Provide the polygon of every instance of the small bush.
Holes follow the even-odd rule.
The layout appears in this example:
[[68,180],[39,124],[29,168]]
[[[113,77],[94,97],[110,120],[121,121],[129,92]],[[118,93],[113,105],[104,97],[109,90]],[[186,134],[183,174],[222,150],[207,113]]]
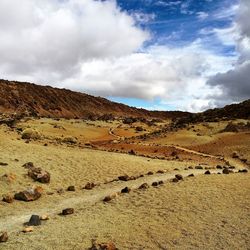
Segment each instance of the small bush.
[[40,132],[34,129],[28,128],[29,129],[25,129],[22,133],[22,139],[31,139],[36,140],[41,139],[41,135]]

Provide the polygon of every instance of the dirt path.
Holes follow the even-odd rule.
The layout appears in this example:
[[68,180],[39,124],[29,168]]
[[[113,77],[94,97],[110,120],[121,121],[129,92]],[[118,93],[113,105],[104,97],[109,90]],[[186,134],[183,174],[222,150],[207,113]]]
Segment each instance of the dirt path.
[[[53,216],[57,216],[60,211],[65,208],[69,207],[73,207],[77,210],[77,206],[80,204],[93,205],[97,202],[102,202],[102,200],[105,196],[120,192],[124,187],[128,186],[133,190],[138,188],[142,184],[146,182],[150,185],[156,181],[167,181],[172,179],[177,174],[181,174],[184,178],[192,173],[195,175],[202,175],[206,170],[192,169],[188,170],[168,172],[164,174],[157,174],[143,177],[138,179],[125,182],[120,181],[107,184],[101,184],[101,186],[89,191],[81,191],[74,193],[75,197],[67,198],[62,200],[57,203],[46,204],[47,206],[40,209],[35,209],[31,207],[25,214],[20,214],[18,210],[14,212],[16,213],[10,216],[0,217],[0,229],[9,231],[10,232],[21,230],[23,226],[23,223],[27,222],[32,214],[36,214],[41,215],[46,214],[53,218]],[[209,172],[214,173],[221,172],[221,170],[213,169]],[[175,185],[175,183],[172,184]]]

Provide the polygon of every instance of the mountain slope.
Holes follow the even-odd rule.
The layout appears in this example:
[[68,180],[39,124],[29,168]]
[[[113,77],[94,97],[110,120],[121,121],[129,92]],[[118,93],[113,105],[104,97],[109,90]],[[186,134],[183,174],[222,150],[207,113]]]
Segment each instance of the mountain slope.
[[109,114],[121,117],[127,117],[131,116],[133,117],[156,118],[169,118],[184,117],[189,113],[185,112],[173,111],[168,112],[158,111],[149,111],[142,109],[133,108],[123,104],[112,102],[104,98],[96,97],[86,94],[63,89],[54,88],[49,86],[44,86],[23,82],[0,80],[0,112],[11,113],[11,112],[22,113],[27,112],[32,115],[52,117],[79,118],[84,118],[97,117]]

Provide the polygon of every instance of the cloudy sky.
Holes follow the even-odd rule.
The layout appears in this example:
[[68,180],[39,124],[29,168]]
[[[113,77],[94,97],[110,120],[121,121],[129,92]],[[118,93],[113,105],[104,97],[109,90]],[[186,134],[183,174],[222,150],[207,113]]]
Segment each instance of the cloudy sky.
[[134,106],[162,110],[185,110],[197,112],[212,107],[221,106],[233,102],[237,102],[250,98],[250,0],[105,0],[0,0],[0,78],[12,80],[27,81],[85,92]]

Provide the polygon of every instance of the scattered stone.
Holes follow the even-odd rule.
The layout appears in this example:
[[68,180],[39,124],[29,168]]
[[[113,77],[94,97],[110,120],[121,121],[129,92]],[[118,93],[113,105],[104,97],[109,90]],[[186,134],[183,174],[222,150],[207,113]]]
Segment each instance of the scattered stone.
[[74,208],[67,208],[62,210],[62,215],[69,215],[74,213]]
[[242,173],[248,173],[248,170],[246,169],[241,169],[237,172]]
[[132,190],[130,188],[126,187],[122,189],[121,192],[122,193],[128,193]]
[[0,162],[0,166],[8,166],[8,163]]
[[155,174],[151,171],[150,171],[146,174],[148,175],[152,175]]
[[46,171],[42,170],[41,168],[37,168],[33,167],[34,168],[30,168],[28,172],[28,176],[32,178],[33,180],[43,183],[49,183],[50,181],[50,174]]
[[77,139],[75,137],[69,136],[67,137],[65,137],[62,141],[63,143],[72,144],[77,144]]
[[88,182],[85,186],[84,189],[89,190],[93,189],[96,185],[96,184]]
[[193,172],[192,174],[189,174],[188,177],[194,177],[194,176]]
[[53,195],[55,193],[53,192],[49,191],[45,193],[48,195]]
[[64,190],[61,188],[57,190],[57,193],[61,195],[62,194],[64,193]]
[[232,157],[233,158],[239,158],[239,156],[237,152],[233,152]]
[[149,188],[149,185],[146,183],[144,183],[140,185],[138,189],[145,189]]
[[177,168],[175,168],[174,171],[179,171],[179,169]]
[[191,166],[189,166],[188,169],[193,169],[193,167]]
[[117,193],[114,194],[106,196],[103,200],[104,202],[108,202],[116,198],[118,195]]
[[229,169],[235,169],[235,166],[229,166]]
[[27,169],[35,168],[34,167],[34,166],[33,162],[28,162],[22,165],[24,166],[21,166]]
[[220,165],[217,165],[216,168],[218,169],[222,169],[224,168]]
[[3,197],[2,201],[9,203],[12,203],[14,200],[13,196],[9,195],[3,195]]
[[224,168],[222,172],[224,174],[229,174],[230,172],[230,170],[228,168]]
[[43,221],[49,220],[49,216],[47,215],[42,215],[41,217],[40,215],[40,220]]
[[179,180],[177,178],[173,178],[172,181],[173,182],[177,183]]
[[89,249],[90,250],[118,250],[113,242],[103,243],[97,243],[94,241],[93,240],[92,245]]
[[7,232],[3,232],[1,233],[0,234],[0,243],[3,243],[8,241],[8,236]]
[[158,170],[157,173],[162,174],[166,173],[162,170]]
[[158,184],[159,185],[163,185],[165,183],[163,181],[159,181]]
[[135,151],[132,149],[127,153],[131,155],[136,155]]
[[123,175],[125,176],[119,176],[118,179],[122,181],[129,181],[130,179],[131,178],[127,175]]
[[158,186],[158,182],[153,182],[152,185],[153,186],[155,187]]
[[245,158],[241,158],[240,160],[242,161],[240,162],[247,163],[248,160]]
[[183,180],[183,176],[179,174],[178,174],[174,176],[176,177],[175,178],[179,180]]
[[21,231],[24,233],[33,232],[34,230],[35,229],[31,226],[27,227],[26,227]]
[[204,173],[206,175],[210,175],[212,173],[208,170]]
[[69,186],[67,189],[67,191],[73,191],[71,192],[75,191],[75,186]]
[[199,170],[203,169],[203,167],[199,165],[194,167],[196,168],[194,169],[201,169]]
[[36,200],[40,198],[42,194],[42,190],[43,191],[41,187],[37,187],[35,188],[30,188],[23,191],[19,192],[14,195],[14,198],[17,200],[25,201],[28,202]]
[[40,216],[38,215],[32,215],[28,223],[26,224],[29,226],[37,226],[41,225],[41,223]]

